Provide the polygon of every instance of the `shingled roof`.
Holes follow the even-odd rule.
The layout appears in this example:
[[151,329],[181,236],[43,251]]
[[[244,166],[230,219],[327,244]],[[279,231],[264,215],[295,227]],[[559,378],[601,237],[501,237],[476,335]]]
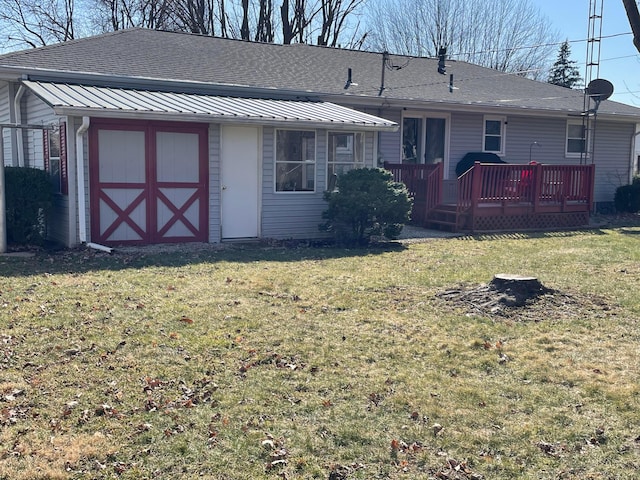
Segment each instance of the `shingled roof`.
[[[413,102],[436,104],[443,108],[459,108],[490,107],[536,111],[579,113],[583,107],[583,92],[531,80],[460,61],[447,61],[447,75],[438,74],[438,59],[389,55],[384,72],[384,89],[381,93],[384,54],[301,44],[284,45],[256,43],[189,34],[158,31],[136,28],[0,56],[0,71],[25,71],[31,75],[57,72],[159,80],[167,85],[177,82],[194,82],[199,84],[236,86],[250,89],[264,89],[293,94],[303,93],[331,97],[340,96],[346,102],[370,101],[374,104],[384,101],[396,103],[406,101],[408,107]],[[627,117],[640,117],[640,109],[607,100],[599,107],[602,114]],[[345,89],[349,67],[352,71],[354,84]],[[454,91],[449,90],[449,73],[454,75]]]

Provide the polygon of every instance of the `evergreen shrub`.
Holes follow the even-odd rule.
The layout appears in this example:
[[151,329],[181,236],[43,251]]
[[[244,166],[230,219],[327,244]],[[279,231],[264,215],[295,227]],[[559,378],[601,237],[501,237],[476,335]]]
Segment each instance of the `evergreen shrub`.
[[372,236],[382,235],[393,240],[399,236],[405,223],[409,222],[412,204],[405,184],[394,181],[391,173],[385,170],[376,168],[363,168],[349,171],[338,177],[337,190],[324,192],[324,198],[329,207],[322,215],[326,222],[320,225],[321,230],[332,233],[337,244],[347,246],[363,246],[369,243]]
[[46,233],[47,217],[53,204],[53,196],[52,187],[48,173],[42,170],[25,167],[5,167],[6,203],[6,218],[7,240],[9,244],[30,245],[43,245],[46,239]]
[[614,197],[614,201],[615,207],[618,212],[625,212],[636,213],[640,211],[640,177],[636,176],[630,185],[624,185],[617,188]]

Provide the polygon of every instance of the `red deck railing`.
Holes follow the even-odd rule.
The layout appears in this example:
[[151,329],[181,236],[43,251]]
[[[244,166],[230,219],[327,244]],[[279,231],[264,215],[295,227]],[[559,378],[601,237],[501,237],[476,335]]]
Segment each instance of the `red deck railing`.
[[424,224],[431,210],[441,202],[442,196],[442,190],[443,170],[442,163],[432,164],[399,164],[384,162],[384,168],[392,173],[395,181],[404,183],[413,199],[412,222],[419,224]]
[[475,216],[481,207],[500,204],[503,208],[511,207],[527,207],[530,213],[539,213],[562,212],[570,210],[591,210],[593,199],[594,165],[548,165],[484,164],[476,163],[474,167],[458,178],[458,195],[457,208],[459,213],[471,212]]

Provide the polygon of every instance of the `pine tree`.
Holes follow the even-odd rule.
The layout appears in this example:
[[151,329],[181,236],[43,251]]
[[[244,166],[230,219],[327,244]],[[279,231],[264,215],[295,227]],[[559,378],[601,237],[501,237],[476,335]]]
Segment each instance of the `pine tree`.
[[571,52],[569,42],[565,41],[560,47],[557,59],[550,71],[548,82],[549,83],[561,86],[568,88],[572,88],[582,81],[578,68],[576,66],[577,62],[570,59]]

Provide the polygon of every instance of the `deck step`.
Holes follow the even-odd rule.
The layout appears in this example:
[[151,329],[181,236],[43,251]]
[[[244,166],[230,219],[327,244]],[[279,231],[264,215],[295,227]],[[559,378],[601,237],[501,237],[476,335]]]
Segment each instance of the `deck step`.
[[458,216],[457,207],[454,205],[442,204],[437,206],[430,212],[426,221],[426,226],[436,229],[455,232],[458,226]]

